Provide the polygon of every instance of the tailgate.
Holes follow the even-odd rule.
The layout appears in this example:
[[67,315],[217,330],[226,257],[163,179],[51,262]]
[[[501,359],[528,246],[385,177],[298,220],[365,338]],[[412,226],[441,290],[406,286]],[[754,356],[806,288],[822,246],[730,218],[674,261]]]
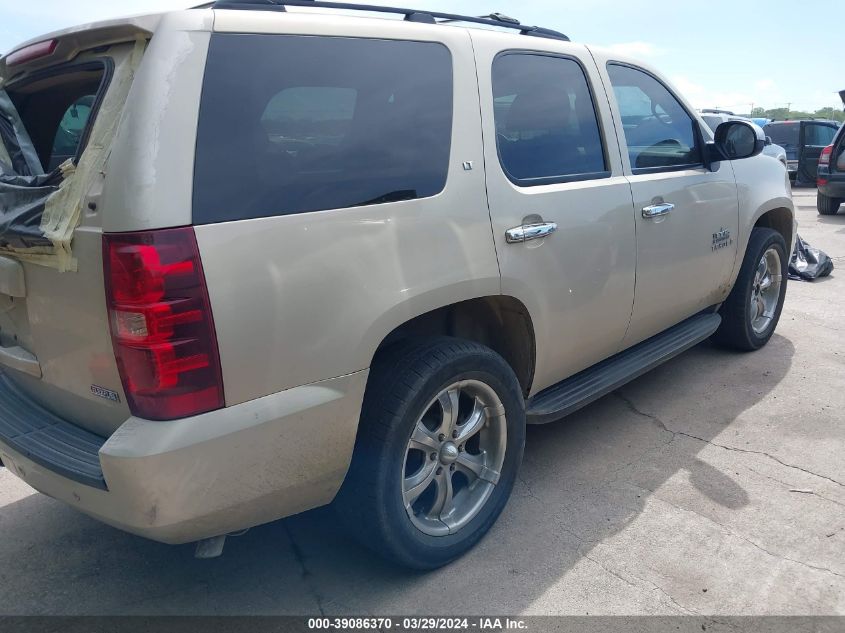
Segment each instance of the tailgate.
[[142,58],[146,42],[139,34],[134,41],[99,46],[56,64],[38,67],[4,84],[0,93],[6,104],[0,156],[0,213],[0,370],[35,402],[77,425],[107,437],[130,416],[111,344],[105,299],[102,256],[102,211],[98,205],[106,161],[134,73]]

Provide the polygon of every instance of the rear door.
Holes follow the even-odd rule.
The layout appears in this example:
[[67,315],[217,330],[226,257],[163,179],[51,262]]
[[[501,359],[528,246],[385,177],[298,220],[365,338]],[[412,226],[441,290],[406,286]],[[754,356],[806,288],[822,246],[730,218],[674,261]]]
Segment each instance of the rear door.
[[838,129],[833,123],[810,121],[802,121],[801,126],[799,146],[798,182],[815,183],[817,177],[819,156],[824,148],[832,143]]
[[477,58],[485,147],[486,176],[494,238],[502,276],[502,292],[520,300],[531,312],[537,340],[537,367],[533,389],[540,390],[619,351],[629,320],[633,299],[635,264],[634,235],[630,188],[622,172],[621,158],[603,88],[595,73],[595,65],[585,47],[552,40],[522,38],[520,49],[509,49],[514,40],[495,32],[471,31]]
[[735,262],[738,220],[737,188],[730,162],[721,162],[713,172],[703,164],[703,141],[699,125],[688,109],[657,76],[641,68],[606,59],[607,80],[613,91],[612,98],[617,124],[628,147],[623,156],[633,195],[637,251],[637,283],[632,319],[625,341],[625,347],[638,343],[723,300]]

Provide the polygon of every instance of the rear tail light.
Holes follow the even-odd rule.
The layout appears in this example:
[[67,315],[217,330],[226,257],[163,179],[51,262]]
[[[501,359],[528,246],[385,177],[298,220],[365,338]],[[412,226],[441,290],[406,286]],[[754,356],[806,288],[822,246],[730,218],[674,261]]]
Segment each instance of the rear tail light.
[[21,49],[14,51],[7,56],[5,62],[8,67],[22,64],[51,55],[55,52],[58,42],[57,40],[47,40],[33,44]]
[[128,403],[133,415],[152,420],[169,420],[203,413],[225,407],[217,342],[207,290],[194,230],[188,227],[135,233],[104,234],[103,241],[105,280],[113,347]]
[[829,165],[830,163],[833,147],[831,144],[823,149],[820,155],[818,165]]

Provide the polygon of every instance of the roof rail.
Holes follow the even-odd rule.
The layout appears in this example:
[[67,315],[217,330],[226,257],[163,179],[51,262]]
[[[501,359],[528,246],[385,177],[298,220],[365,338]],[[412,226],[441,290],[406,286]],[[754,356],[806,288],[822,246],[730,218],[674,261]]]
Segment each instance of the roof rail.
[[[434,24],[439,24],[438,20],[483,25],[518,30],[521,34],[565,41],[570,41],[569,37],[557,31],[540,27],[523,25],[517,20],[497,13],[482,17],[477,17],[415,9],[359,4],[350,4],[339,2],[316,0],[217,0],[209,6],[216,9],[230,9],[276,11],[285,11],[285,6],[310,7],[362,11],[404,15],[406,21]],[[200,5],[204,8],[210,5]]]

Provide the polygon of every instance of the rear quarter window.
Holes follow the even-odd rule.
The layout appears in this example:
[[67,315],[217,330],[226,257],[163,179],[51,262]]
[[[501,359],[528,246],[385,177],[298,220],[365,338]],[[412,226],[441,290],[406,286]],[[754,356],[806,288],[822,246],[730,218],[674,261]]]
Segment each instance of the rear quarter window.
[[451,53],[439,43],[308,36],[217,34],[212,37],[201,100],[195,163],[193,216],[195,224],[284,215],[424,198],[436,195],[445,188],[450,158],[453,98]]
[[797,148],[799,143],[800,127],[800,123],[771,124],[764,127],[765,134],[769,136],[774,144],[780,145],[785,148]]

